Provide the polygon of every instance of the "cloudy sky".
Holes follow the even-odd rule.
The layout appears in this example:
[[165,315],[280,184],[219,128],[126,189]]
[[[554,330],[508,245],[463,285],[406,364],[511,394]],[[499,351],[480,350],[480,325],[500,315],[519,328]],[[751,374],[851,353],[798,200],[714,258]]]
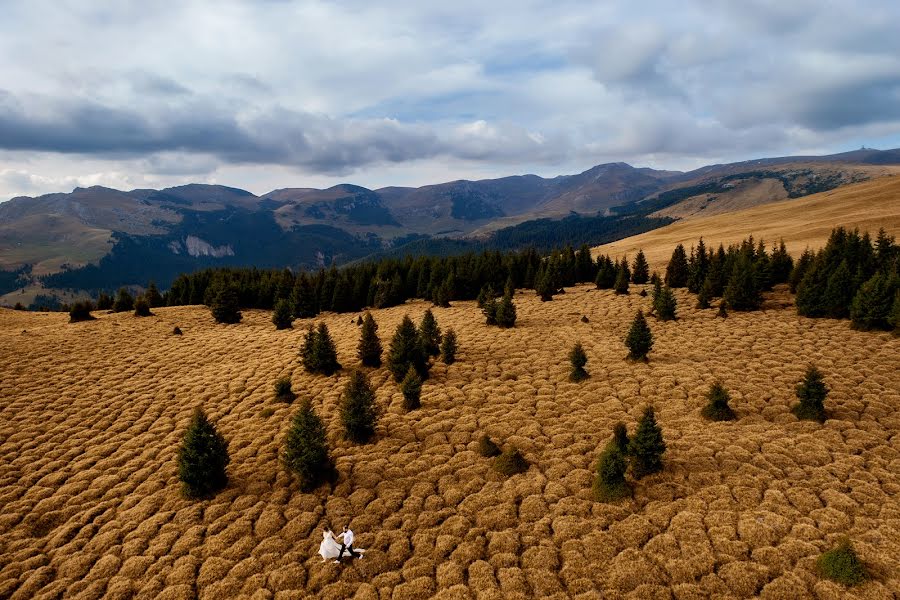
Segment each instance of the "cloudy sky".
[[578,172],[601,162],[626,161],[634,165],[686,169],[710,163],[766,156],[900,146],[900,3],[895,0],[719,0],[616,2],[553,0],[461,0],[439,3],[413,1],[165,0],[1,0],[0,15],[0,200],[97,184],[125,189],[174,185],[193,181],[222,183],[261,193],[280,187],[328,186],[345,180],[367,186],[410,185],[531,172],[545,175]]

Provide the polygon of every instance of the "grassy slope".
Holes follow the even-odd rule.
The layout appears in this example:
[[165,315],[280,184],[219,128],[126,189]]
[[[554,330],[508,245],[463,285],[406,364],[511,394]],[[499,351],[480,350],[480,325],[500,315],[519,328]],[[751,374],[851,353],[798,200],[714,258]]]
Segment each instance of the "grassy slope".
[[653,231],[598,247],[595,252],[620,256],[624,253],[633,256],[642,247],[652,267],[658,269],[665,266],[675,245],[683,242],[687,248],[702,236],[708,247],[739,242],[751,234],[757,239],[763,238],[770,245],[783,237],[790,253],[797,257],[806,247],[816,248],[823,245],[833,227],[840,225],[867,230],[873,235],[881,226],[894,235],[900,233],[900,176],[889,176],[793,200],[786,200],[727,214],[687,219]]

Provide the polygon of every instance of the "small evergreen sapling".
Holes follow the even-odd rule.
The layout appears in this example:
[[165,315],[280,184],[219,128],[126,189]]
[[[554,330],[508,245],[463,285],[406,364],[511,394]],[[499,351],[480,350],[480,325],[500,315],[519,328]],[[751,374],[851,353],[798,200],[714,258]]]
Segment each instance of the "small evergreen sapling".
[[615,444],[610,444],[600,455],[597,465],[597,472],[594,480],[593,489],[595,499],[600,502],[613,502],[631,495],[631,489],[625,478],[628,466],[626,458],[622,451]]
[[654,312],[657,318],[662,321],[676,320],[676,311],[677,303],[674,294],[669,286],[665,285],[655,296],[653,303]]
[[431,310],[427,309],[424,314],[418,330],[422,346],[427,356],[437,356],[440,351],[440,345],[442,336],[440,328],[437,323]]
[[239,309],[239,299],[237,289],[230,284],[221,285],[215,291],[210,304],[210,308],[212,315],[217,323],[232,324],[239,323],[242,319],[242,315]]
[[640,420],[636,431],[629,443],[629,453],[631,457],[631,467],[634,477],[638,479],[663,470],[662,456],[667,448],[662,436],[662,431],[655,418],[653,407],[647,407]]
[[410,318],[406,315],[395,332],[388,352],[387,365],[396,382],[401,382],[406,375],[410,367],[414,367],[422,379],[427,379],[429,368],[428,358],[422,346],[418,331]]
[[711,387],[707,394],[708,403],[701,411],[701,415],[708,420],[717,421],[730,421],[736,419],[736,415],[729,405],[730,395],[720,382],[715,382]]
[[697,309],[708,309],[711,305],[710,301],[712,297],[713,289],[713,283],[708,275],[701,286],[698,296]]
[[517,315],[515,306],[512,300],[512,292],[508,290],[497,304],[495,319],[497,325],[501,328],[511,328],[515,326]]
[[628,455],[630,439],[628,435],[626,425],[622,422],[617,422],[613,428],[613,436],[608,445],[616,447],[621,452],[626,455]]
[[457,338],[453,329],[448,329],[444,335],[441,345],[441,361],[448,365],[452,364],[456,361],[457,343]]
[[871,578],[865,565],[858,556],[849,539],[843,538],[838,543],[836,547],[822,554],[816,562],[816,570],[820,576],[850,587],[863,583]]
[[146,291],[145,290],[144,296],[147,301],[150,308],[156,308],[164,306],[164,299],[154,281],[151,280],[148,284]]
[[628,359],[633,360],[647,360],[647,356],[653,346],[653,342],[652,333],[640,308],[636,314],[631,326],[625,339],[625,345],[629,350]]
[[282,298],[276,301],[272,317],[272,321],[277,330],[291,329],[293,319],[290,304],[287,300]]
[[292,390],[292,383],[290,377],[285,376],[278,379],[273,386],[276,399],[283,402],[290,403],[297,397]]
[[285,466],[300,478],[300,487],[303,492],[310,492],[323,483],[333,483],[337,477],[334,461],[331,457],[327,443],[325,426],[313,409],[309,399],[304,399],[293,419],[285,440],[283,459]]
[[368,379],[362,371],[355,370],[351,375],[341,398],[340,417],[345,430],[345,437],[355,443],[363,444],[368,442],[374,435],[380,412],[375,400],[375,395],[369,383]]
[[827,413],[824,406],[824,401],[829,391],[822,374],[814,365],[810,365],[805,374],[804,379],[796,388],[796,393],[799,403],[792,408],[792,412],[801,420],[814,420],[823,423],[827,418]]
[[69,311],[70,319],[69,323],[74,323],[92,320],[96,319],[91,313],[93,306],[90,301],[77,301],[72,304]]
[[193,415],[178,452],[178,472],[185,495],[192,498],[205,498],[213,495],[225,487],[228,481],[226,468],[230,460],[225,439],[221,436],[202,410],[198,408]]
[[587,356],[580,342],[577,342],[568,355],[572,368],[568,379],[573,382],[579,382],[589,377],[589,376],[584,367],[587,362]]
[[624,259],[618,268],[614,285],[614,290],[617,295],[623,295],[628,294],[629,284],[629,275],[627,269],[627,264]]
[[506,449],[494,459],[494,468],[503,475],[510,476],[526,472],[530,465],[529,463],[517,448],[511,447]]
[[134,307],[134,316],[139,317],[145,317],[152,316],[153,314],[150,309],[150,305],[144,296],[140,296],[135,300]]
[[134,306],[134,299],[127,289],[123,287],[118,290],[117,296],[112,308],[113,308],[114,312],[127,312],[133,310]]
[[488,458],[497,456],[501,454],[501,450],[497,444],[485,433],[479,440],[478,445],[478,451],[481,456]]
[[403,397],[403,405],[405,410],[410,411],[417,409],[421,407],[421,403],[420,399],[423,382],[416,372],[415,368],[410,367],[400,386]]
[[362,364],[368,367],[377,368],[381,366],[382,362],[382,354],[383,350],[381,342],[377,334],[378,326],[371,314],[367,312],[362,320],[358,350],[358,356]]

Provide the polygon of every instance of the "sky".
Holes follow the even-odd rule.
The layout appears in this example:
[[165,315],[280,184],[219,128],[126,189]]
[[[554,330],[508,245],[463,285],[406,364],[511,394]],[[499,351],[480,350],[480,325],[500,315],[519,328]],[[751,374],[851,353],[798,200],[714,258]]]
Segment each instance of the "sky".
[[866,147],[900,148],[900,3],[895,0],[687,0],[683,1],[457,0],[443,3],[400,0],[291,1],[287,0],[0,0],[0,200],[94,185],[131,189],[199,182],[232,185],[260,194],[283,187],[324,187],[347,181],[373,188],[532,173],[548,176],[580,172],[599,163],[624,161],[637,166],[685,170],[713,163],[795,154],[822,154]]

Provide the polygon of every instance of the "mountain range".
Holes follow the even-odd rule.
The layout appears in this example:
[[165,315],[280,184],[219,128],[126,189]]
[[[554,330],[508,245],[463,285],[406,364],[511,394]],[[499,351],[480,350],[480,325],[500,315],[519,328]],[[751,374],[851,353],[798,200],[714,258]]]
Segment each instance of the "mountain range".
[[[374,190],[346,183],[326,189],[283,188],[258,196],[241,189],[217,185],[192,184],[158,190],[146,189],[123,191],[97,186],[35,197],[16,197],[0,205],[0,294],[30,286],[92,290],[130,284],[139,285],[154,277],[163,287],[180,272],[216,265],[256,265],[262,267],[315,268],[409,247],[418,251],[442,251],[501,242],[506,246],[529,243],[531,232],[548,241],[601,243],[657,227],[677,219],[728,212],[788,198],[795,198],[895,172],[900,164],[900,150],[864,149],[835,155],[779,157],[708,166],[688,172],[636,168],[622,162],[599,165],[578,174],[549,178],[527,175],[472,181],[461,180],[420,187],[389,187]],[[577,230],[583,240],[565,240],[565,234]]]

